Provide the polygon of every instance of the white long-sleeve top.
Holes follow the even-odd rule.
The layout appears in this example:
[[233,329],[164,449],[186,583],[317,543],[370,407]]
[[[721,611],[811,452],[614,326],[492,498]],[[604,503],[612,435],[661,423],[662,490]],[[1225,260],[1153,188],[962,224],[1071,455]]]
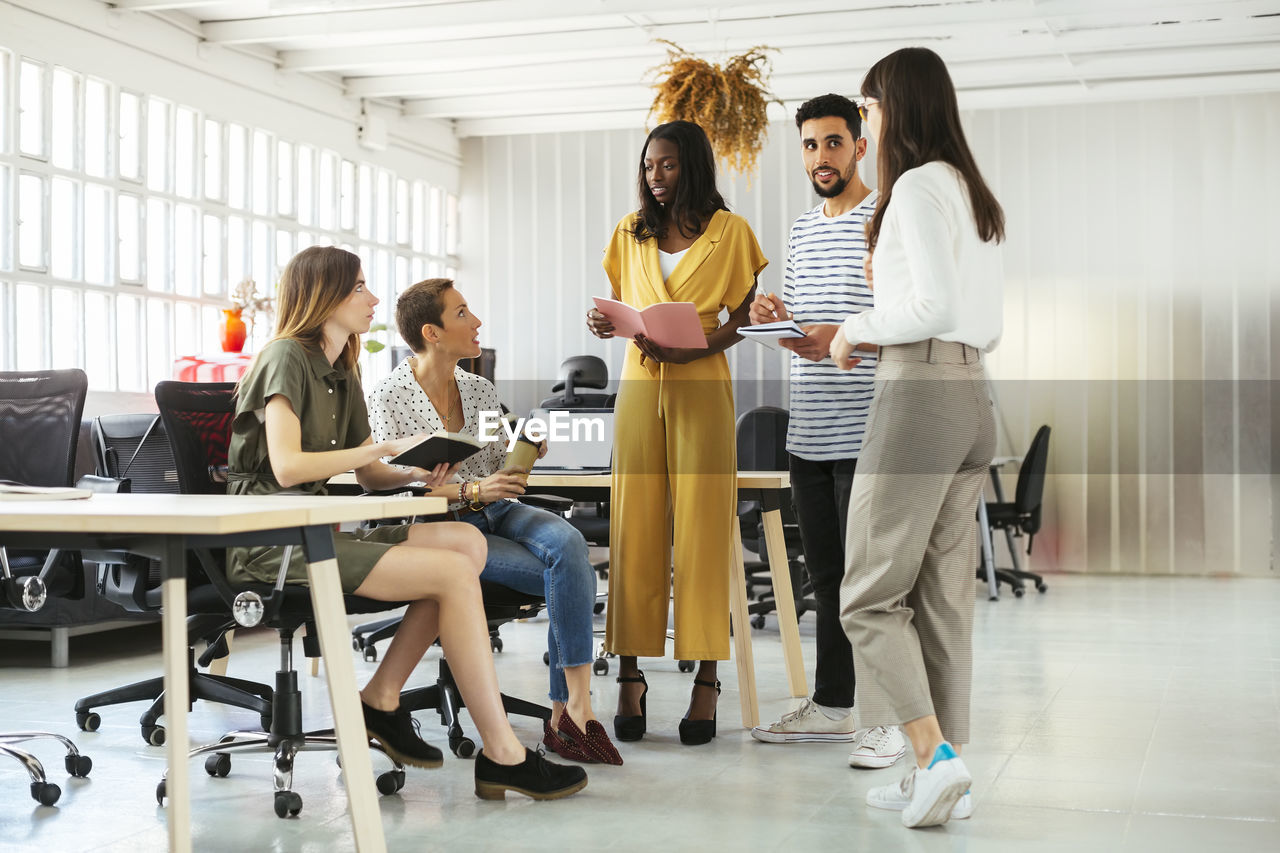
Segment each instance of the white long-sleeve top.
[[842,328],[849,342],[888,345],[917,342],[931,338],[965,343],[985,352],[994,349],[1002,333],[1003,275],[1000,250],[995,242],[983,242],[977,232],[965,183],[959,172],[940,160],[904,172],[895,183],[872,260],[874,295],[874,309],[847,317]]

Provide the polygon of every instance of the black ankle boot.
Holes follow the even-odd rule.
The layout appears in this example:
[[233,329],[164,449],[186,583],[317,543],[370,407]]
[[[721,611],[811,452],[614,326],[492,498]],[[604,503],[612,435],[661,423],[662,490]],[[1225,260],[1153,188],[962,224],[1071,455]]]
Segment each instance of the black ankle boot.
[[615,737],[620,741],[628,742],[641,740],[646,732],[647,726],[647,697],[648,686],[643,672],[638,670],[638,676],[617,676],[616,683],[641,683],[645,685],[639,700],[641,712],[639,716],[627,716],[615,715],[614,720]]
[[[678,728],[681,742],[686,745],[700,745],[710,742],[716,735],[716,717],[714,713],[711,720],[690,720],[687,712],[685,716],[680,722]],[[713,682],[694,678],[694,684],[709,687],[714,687],[718,698],[721,691],[721,683],[717,680]],[[690,709],[693,705],[691,700]]]
[[504,800],[507,790],[523,794],[537,800],[551,800],[568,796],[584,788],[587,783],[587,774],[582,767],[560,765],[548,761],[540,755],[526,748],[524,761],[517,765],[501,765],[489,759],[482,750],[476,755],[474,772],[476,797],[488,800]]

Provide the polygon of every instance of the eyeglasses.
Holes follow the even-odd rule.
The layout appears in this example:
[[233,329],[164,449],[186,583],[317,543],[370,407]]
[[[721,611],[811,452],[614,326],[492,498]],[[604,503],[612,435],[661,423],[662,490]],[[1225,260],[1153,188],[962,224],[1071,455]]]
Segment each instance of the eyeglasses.
[[871,106],[879,106],[879,100],[865,100],[856,107],[861,118],[865,123],[868,119],[868,111]]

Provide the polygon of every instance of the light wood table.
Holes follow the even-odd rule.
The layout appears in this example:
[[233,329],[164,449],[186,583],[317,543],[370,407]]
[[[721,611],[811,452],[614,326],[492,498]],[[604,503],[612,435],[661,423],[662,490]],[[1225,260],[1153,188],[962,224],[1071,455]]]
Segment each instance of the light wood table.
[[[788,472],[738,472],[737,486],[740,500],[760,500],[763,510],[767,558],[771,576],[790,694],[794,697],[803,697],[808,693],[781,516],[782,501],[789,499],[790,484]],[[733,632],[743,726],[751,728],[759,724],[758,698],[749,622],[744,558],[739,528],[735,519],[734,530],[730,611]],[[575,500],[604,501],[609,499],[611,474],[580,474],[540,473],[535,471],[529,478],[529,493],[559,494]]]
[[345,613],[332,536],[333,525],[367,519],[443,512],[446,502],[441,498],[400,498],[300,496],[244,496],[97,494],[86,500],[54,501],[6,501],[0,505],[0,544],[16,547],[115,548],[160,557],[163,568],[162,617],[168,774],[167,779],[169,850],[181,853],[191,851],[187,714],[188,704],[186,608],[186,552],[188,548],[272,544],[302,544],[305,550],[316,627],[327,670],[329,691],[357,850],[385,851],[385,844],[373,780],[373,770],[358,700]]

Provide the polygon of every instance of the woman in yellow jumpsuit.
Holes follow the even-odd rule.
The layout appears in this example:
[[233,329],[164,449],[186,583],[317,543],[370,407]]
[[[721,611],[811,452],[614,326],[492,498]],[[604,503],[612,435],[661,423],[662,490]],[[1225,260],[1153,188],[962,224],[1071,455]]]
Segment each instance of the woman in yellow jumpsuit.
[[[746,220],[730,213],[715,185],[714,154],[703,130],[696,124],[678,121],[656,127],[642,151],[638,183],[640,210],[621,219],[606,250],[603,264],[612,285],[613,298],[640,309],[659,302],[694,302],[707,338],[707,348],[669,349],[638,334],[627,348],[617,405],[610,522],[611,560],[606,647],[620,657],[618,714],[613,722],[618,740],[640,740],[646,729],[647,686],[636,657],[664,655],[669,599],[674,574],[675,657],[701,661],[688,711],[678,727],[683,744],[704,744],[715,736],[716,666],[729,656],[729,586],[733,526],[736,522],[736,463],[732,385],[724,350],[741,339],[736,330],[747,323],[757,275],[768,264]],[[613,325],[595,309],[588,313],[588,326],[598,338],[612,337]],[[720,325],[720,310],[729,309],[729,320]]]

